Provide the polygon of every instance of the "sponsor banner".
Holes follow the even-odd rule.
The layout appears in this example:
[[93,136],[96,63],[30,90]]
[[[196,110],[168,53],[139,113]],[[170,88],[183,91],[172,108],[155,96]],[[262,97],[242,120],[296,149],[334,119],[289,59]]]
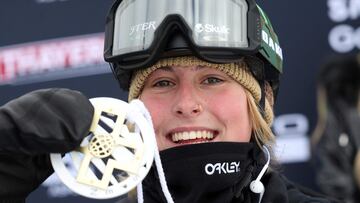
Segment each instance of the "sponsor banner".
[[77,76],[102,73],[110,71],[103,59],[103,50],[104,38],[103,33],[98,34],[88,35],[68,38],[64,38],[45,41],[36,42],[0,48],[0,84],[12,84],[37,82],[57,78],[65,78]]
[[336,52],[341,53],[347,53],[356,50],[357,52],[360,48],[360,26],[359,22],[360,16],[360,0],[327,0],[328,14],[329,20],[334,23],[334,26],[330,29],[328,38],[330,47]]

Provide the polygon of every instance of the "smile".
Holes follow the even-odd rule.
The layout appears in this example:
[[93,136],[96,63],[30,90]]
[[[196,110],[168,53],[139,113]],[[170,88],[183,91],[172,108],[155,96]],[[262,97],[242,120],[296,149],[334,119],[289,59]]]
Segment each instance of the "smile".
[[173,133],[171,136],[172,141],[176,143],[182,144],[186,143],[190,143],[195,142],[195,143],[202,142],[207,142],[213,140],[215,136],[215,133],[210,131],[190,131],[188,132],[181,132]]

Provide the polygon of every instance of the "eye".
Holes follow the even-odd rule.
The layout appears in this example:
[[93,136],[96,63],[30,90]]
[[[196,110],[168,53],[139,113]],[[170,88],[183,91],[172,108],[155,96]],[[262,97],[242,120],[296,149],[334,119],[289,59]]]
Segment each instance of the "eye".
[[168,80],[158,80],[160,81],[156,81],[153,85],[153,87],[166,87],[175,85],[174,83]]
[[208,84],[212,85],[210,84],[216,84],[221,83],[225,80],[223,80],[219,78],[214,76],[209,76],[211,77],[207,77],[203,82],[204,84]]

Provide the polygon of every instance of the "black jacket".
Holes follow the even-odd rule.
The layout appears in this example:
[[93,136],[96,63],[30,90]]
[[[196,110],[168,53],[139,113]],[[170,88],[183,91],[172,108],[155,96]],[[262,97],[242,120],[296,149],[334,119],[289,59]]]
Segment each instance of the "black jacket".
[[316,172],[317,172],[317,182],[321,190],[328,195],[340,199],[344,202],[349,203],[355,203],[360,202],[360,190],[355,182],[354,171],[354,160],[356,154],[360,148],[360,117],[356,108],[349,108],[345,106],[341,108],[341,112],[336,113],[336,114],[331,111],[328,112],[326,127],[325,128],[318,143],[313,148],[313,154]]
[[62,153],[70,151],[79,145],[83,138],[87,135],[93,116],[93,107],[87,98],[79,92],[65,89],[47,89],[32,92],[11,101],[0,108],[0,203],[16,203],[25,202],[25,198],[45,180],[53,171],[49,158],[49,153],[53,152],[58,153]]
[[[204,202],[209,203],[258,203],[259,198],[259,194],[251,191],[249,186],[252,181],[256,179],[263,168],[265,161],[263,153],[256,152],[256,151],[244,152],[255,156],[249,156],[245,159],[235,159],[227,150],[241,155],[241,146],[230,143],[218,143],[214,146],[215,143],[211,143],[213,148],[208,148],[206,145],[210,146],[210,144],[200,144],[196,146],[188,146],[189,151],[184,147],[179,147],[171,152],[168,150],[160,153],[162,160],[163,168],[170,194],[176,203],[183,203],[192,202],[200,203]],[[268,169],[267,173],[261,178],[265,191],[261,203],[313,203],[317,202],[321,203],[338,202],[338,201],[326,197],[311,190],[295,184],[273,169]],[[162,188],[160,184],[160,179],[157,172],[156,166],[153,166],[143,182],[143,194],[145,203],[165,203],[167,202]],[[206,163],[215,163],[214,160],[218,160],[217,164],[225,160],[240,160],[243,166],[239,171],[239,176],[235,176],[229,173],[224,173],[215,177],[210,177],[204,174],[203,167]],[[232,178],[232,182],[222,181],[228,177]],[[211,155],[204,157],[202,149],[206,149],[204,152]],[[170,156],[171,153],[175,154],[175,150],[178,156]],[[217,150],[222,153],[216,153]],[[184,160],[183,157],[189,157]],[[213,159],[208,158],[213,157]]]
[[[301,186],[296,185],[287,179],[283,176],[276,172],[269,172],[261,180],[265,187],[265,192],[263,198],[261,202],[264,203],[339,203],[341,202],[331,198],[329,198]],[[151,184],[151,188],[147,188],[144,186],[144,194],[145,203],[166,203],[165,198],[162,191],[158,180],[154,180]],[[231,203],[257,203],[257,200],[254,198],[249,198],[243,201],[235,198]],[[244,191],[246,194],[244,196],[255,197],[250,190],[246,188]],[[219,202],[212,202],[215,203],[227,203],[221,201]]]
[[264,178],[262,179],[265,187],[264,197],[262,201],[264,203],[280,203],[284,202],[295,203],[316,203],[314,202],[321,203],[341,203],[334,199],[326,197],[311,190],[291,182],[287,178],[280,174],[276,172],[271,172],[266,174]]

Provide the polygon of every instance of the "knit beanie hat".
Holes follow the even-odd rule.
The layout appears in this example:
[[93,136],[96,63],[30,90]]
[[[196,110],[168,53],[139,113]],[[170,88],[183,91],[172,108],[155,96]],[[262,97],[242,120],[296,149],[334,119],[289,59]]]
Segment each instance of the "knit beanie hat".
[[[151,73],[157,69],[162,67],[171,66],[204,66],[214,68],[223,72],[229,76],[240,84],[251,93],[257,104],[259,104],[261,97],[261,89],[259,84],[248,69],[248,65],[243,61],[235,63],[220,64],[212,63],[207,62],[199,59],[193,56],[186,56],[184,57],[166,58],[159,61],[151,67],[139,70],[133,75],[130,86],[128,100],[130,101],[136,98],[138,98],[142,90],[146,80]],[[272,104],[273,99],[271,94],[266,94],[265,101],[264,118],[269,126],[272,124],[273,118],[273,111],[270,105],[269,100]],[[265,93],[270,92],[265,90]]]

